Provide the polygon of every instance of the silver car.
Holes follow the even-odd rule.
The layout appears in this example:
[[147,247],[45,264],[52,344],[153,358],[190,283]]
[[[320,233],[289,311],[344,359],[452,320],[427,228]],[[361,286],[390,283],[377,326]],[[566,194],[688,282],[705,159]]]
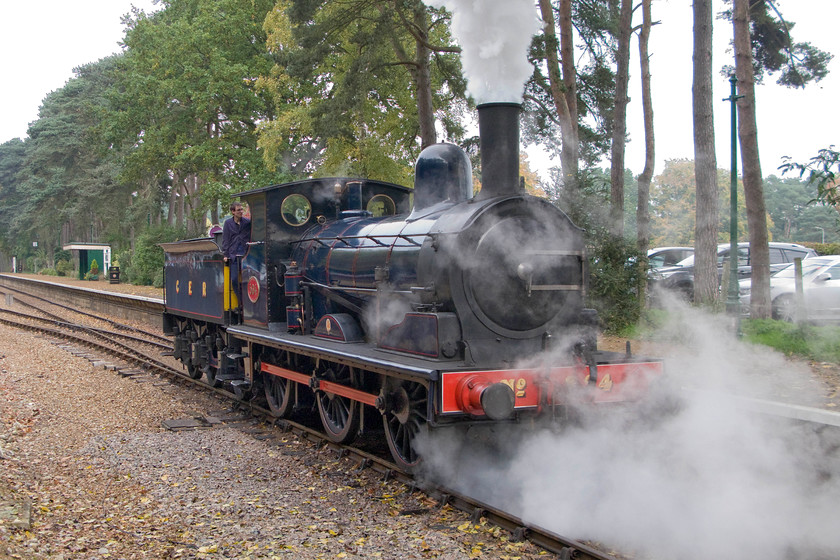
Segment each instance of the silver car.
[[[802,319],[813,322],[840,322],[840,255],[807,258],[802,261],[802,267],[804,306],[802,310]],[[795,266],[791,264],[770,277],[772,309],[773,318],[791,321],[795,318]],[[740,302],[744,311],[749,312],[750,279],[740,280]]]

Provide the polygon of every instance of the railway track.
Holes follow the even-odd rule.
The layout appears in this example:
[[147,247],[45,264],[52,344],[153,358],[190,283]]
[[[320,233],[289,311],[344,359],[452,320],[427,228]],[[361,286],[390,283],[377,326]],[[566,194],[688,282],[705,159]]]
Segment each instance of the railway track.
[[[616,558],[586,544],[529,523],[502,509],[447,488],[418,480],[385,458],[387,451],[333,443],[311,425],[287,419],[277,420],[271,415],[271,411],[256,400],[242,398],[233,392],[220,387],[212,387],[199,380],[192,379],[180,363],[173,360],[169,364],[165,355],[171,346],[160,341],[161,337],[155,333],[51,301],[47,298],[26,293],[24,289],[1,287],[0,293],[14,293],[14,304],[24,307],[25,311],[0,308],[0,323],[14,328],[37,333],[63,342],[62,347],[69,352],[86,357],[93,363],[122,376],[154,376],[199,390],[212,392],[231,406],[226,415],[214,410],[203,417],[174,419],[164,426],[171,429],[212,426],[217,423],[247,423],[246,432],[259,439],[281,440],[290,433],[320,449],[328,449],[338,457],[353,461],[359,470],[366,469],[380,474],[385,481],[393,480],[404,484],[410,492],[422,492],[441,507],[448,505],[467,514],[473,524],[483,520],[509,532],[513,541],[527,540],[562,559],[609,560]],[[104,321],[110,328],[88,326],[72,320],[72,314],[80,314],[88,321]]]
[[[52,338],[69,341],[68,352],[89,352],[89,359],[121,375],[155,376],[217,395],[227,412],[209,411],[203,417],[172,419],[171,429],[189,428],[192,421],[205,428],[219,423],[239,426],[250,435],[263,440],[280,441],[292,434],[318,449],[353,462],[357,471],[367,470],[377,473],[385,480],[401,482],[411,492],[422,492],[440,506],[448,505],[465,513],[474,524],[482,520],[510,532],[511,540],[525,539],[561,558],[609,559],[613,557],[589,545],[527,522],[500,508],[447,488],[419,481],[370,448],[340,445],[329,441],[315,428],[318,424],[274,419],[268,410],[257,401],[240,399],[235,394],[222,388],[209,387],[206,383],[191,379],[180,363],[160,355],[167,351],[168,345],[156,341],[141,329],[111,321],[107,328],[81,325],[71,319],[76,310],[69,306],[52,309],[44,298],[30,301],[26,294],[19,290],[15,294],[15,303],[28,303],[26,312],[0,309],[0,322],[19,328],[41,333]],[[764,401],[732,398],[730,402],[732,406],[749,411],[762,418],[794,424],[818,435],[825,459],[817,468],[819,476],[825,479],[837,477],[836,457],[840,448],[840,415],[823,410]]]

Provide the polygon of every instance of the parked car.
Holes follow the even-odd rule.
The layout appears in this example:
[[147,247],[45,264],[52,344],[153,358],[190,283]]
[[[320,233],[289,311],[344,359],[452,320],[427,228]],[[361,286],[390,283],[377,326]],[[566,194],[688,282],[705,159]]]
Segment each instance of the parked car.
[[[694,254],[672,266],[650,271],[648,278],[649,290],[654,293],[659,290],[665,290],[678,293],[687,299],[693,299],[694,291]],[[818,256],[814,250],[798,244],[789,243],[769,242],[771,273],[776,272],[788,264],[793,262],[795,258],[806,258]],[[751,277],[749,242],[738,243],[738,276],[739,280]],[[730,244],[718,244],[717,256],[718,280],[722,279],[724,263],[728,263],[729,258]]]
[[[808,258],[802,262],[803,300],[802,319],[814,322],[840,322],[840,255]],[[772,276],[770,280],[770,285],[773,319],[792,321],[795,317],[795,266],[790,264]],[[740,280],[740,302],[742,306],[742,313],[749,313],[751,279]]]
[[693,247],[660,247],[651,249],[647,252],[649,270],[674,266],[679,262],[690,256],[694,253]]

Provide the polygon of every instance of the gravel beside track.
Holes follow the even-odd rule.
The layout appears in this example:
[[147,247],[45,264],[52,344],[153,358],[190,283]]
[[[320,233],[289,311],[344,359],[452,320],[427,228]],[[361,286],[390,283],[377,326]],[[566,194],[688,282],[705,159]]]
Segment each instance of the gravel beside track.
[[[482,523],[474,526],[464,514],[438,504],[396,482],[385,482],[373,471],[356,471],[356,464],[290,436],[281,446],[268,444],[229,424],[189,431],[167,431],[160,426],[164,420],[200,416],[227,406],[214,397],[187,390],[152,376],[143,381],[121,377],[70,353],[49,340],[0,325],[0,558],[447,558],[537,558],[547,554],[528,543],[513,543],[506,532]],[[8,514],[14,508],[25,511],[28,504],[31,517]]]

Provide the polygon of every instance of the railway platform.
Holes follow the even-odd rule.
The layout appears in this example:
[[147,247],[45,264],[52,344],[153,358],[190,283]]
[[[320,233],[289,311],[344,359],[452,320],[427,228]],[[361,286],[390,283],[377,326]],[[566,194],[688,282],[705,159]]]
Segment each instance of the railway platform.
[[13,298],[16,289],[66,305],[89,311],[99,315],[139,321],[160,329],[164,300],[162,289],[146,286],[135,286],[128,284],[111,284],[106,280],[88,281],[65,277],[5,273],[0,275],[0,289],[8,287]]

